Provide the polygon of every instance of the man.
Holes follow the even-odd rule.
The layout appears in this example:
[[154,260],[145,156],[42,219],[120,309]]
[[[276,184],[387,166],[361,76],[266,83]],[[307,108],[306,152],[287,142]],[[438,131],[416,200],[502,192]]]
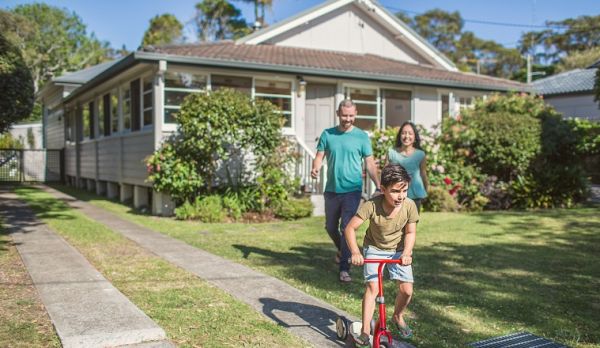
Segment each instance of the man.
[[325,155],[328,163],[327,180],[324,194],[325,202],[326,230],[337,248],[339,260],[339,281],[348,283],[352,280],[349,274],[350,266],[348,259],[352,256],[343,235],[346,225],[355,214],[361,202],[362,188],[362,162],[364,161],[368,174],[379,189],[379,180],[370,141],[367,133],[353,125],[357,114],[357,107],[351,99],[345,99],[339,105],[337,112],[339,126],[327,129],[322,132],[317,147],[317,153],[313,163],[311,174],[313,178],[317,178]]

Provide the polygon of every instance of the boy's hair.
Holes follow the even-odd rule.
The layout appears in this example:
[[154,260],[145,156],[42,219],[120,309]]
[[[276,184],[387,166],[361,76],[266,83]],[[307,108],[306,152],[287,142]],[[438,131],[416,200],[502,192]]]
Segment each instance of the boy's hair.
[[398,164],[387,164],[383,169],[381,173],[381,186],[388,187],[401,182],[406,184],[406,185],[410,184],[411,178],[405,168]]

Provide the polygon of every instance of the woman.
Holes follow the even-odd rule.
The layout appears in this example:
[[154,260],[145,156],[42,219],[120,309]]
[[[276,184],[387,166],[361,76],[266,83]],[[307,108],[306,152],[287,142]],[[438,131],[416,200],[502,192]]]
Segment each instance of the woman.
[[389,149],[387,154],[386,163],[399,164],[407,170],[412,180],[408,192],[408,197],[414,201],[419,211],[422,200],[427,197],[428,182],[426,168],[426,153],[421,149],[420,142],[420,138],[416,127],[413,123],[406,121],[400,128],[396,139],[395,148]]

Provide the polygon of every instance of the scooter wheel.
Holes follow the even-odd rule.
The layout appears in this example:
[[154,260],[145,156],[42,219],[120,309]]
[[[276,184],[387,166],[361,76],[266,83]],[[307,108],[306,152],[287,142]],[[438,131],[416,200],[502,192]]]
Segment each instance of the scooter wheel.
[[392,348],[392,345],[388,342],[380,342],[380,347],[387,348]]
[[336,334],[338,339],[344,341],[345,341],[348,336],[349,330],[348,324],[348,320],[343,316],[341,316],[337,318],[336,323]]

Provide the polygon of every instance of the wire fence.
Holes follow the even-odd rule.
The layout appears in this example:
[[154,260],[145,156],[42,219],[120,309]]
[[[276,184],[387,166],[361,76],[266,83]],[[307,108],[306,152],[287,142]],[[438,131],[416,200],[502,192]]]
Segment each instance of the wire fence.
[[0,182],[58,182],[63,181],[63,154],[62,150],[51,150],[41,149],[37,150],[29,149],[0,149]]

